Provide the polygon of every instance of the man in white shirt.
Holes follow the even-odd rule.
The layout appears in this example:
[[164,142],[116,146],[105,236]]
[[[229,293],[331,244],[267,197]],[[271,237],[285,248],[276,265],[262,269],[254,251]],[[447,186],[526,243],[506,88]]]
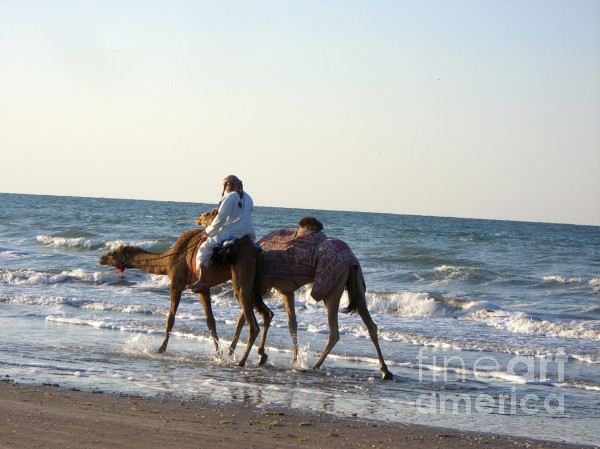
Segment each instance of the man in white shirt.
[[227,240],[240,238],[247,236],[254,242],[256,237],[251,216],[253,208],[253,199],[243,189],[243,182],[233,174],[223,179],[223,192],[217,215],[205,231],[208,237],[198,250],[196,258],[196,264],[198,271],[198,281],[190,286],[191,290],[196,293],[205,292],[209,290],[206,280],[208,266],[214,247]]

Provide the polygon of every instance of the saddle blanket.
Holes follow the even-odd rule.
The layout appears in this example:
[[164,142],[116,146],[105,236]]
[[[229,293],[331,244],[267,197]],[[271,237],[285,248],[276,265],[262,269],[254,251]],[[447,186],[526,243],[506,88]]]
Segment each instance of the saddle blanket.
[[314,279],[311,294],[312,298],[318,301],[323,300],[332,290],[342,273],[353,266],[357,266],[359,274],[364,283],[359,263],[352,251],[344,241],[333,238],[328,238],[322,231],[310,231],[305,229],[287,228],[266,234],[258,243],[264,251],[265,275],[269,277],[298,279],[307,278]]

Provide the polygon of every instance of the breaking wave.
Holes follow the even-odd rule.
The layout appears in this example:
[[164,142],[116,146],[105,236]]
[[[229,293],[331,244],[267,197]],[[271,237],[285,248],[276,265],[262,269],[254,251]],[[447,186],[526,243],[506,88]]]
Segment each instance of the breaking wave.
[[113,282],[119,279],[119,274],[116,272],[110,272],[106,271],[89,273],[82,269],[78,269],[56,273],[41,272],[28,269],[20,269],[16,270],[0,270],[0,282],[9,285],[49,285],[70,282],[104,283],[109,282]]
[[[584,282],[582,278],[580,277],[567,278],[562,276],[550,275],[549,276],[545,276],[542,278],[544,282],[559,284],[573,284],[580,283]],[[592,282],[590,281],[589,285],[592,285]]]
[[370,310],[383,314],[401,317],[428,317],[432,318],[459,317],[465,317],[480,311],[491,311],[502,310],[498,306],[486,301],[476,301],[454,297],[433,296],[427,293],[421,292],[400,292],[390,293],[386,292],[382,293],[367,293],[367,299]]
[[434,280],[444,283],[451,281],[457,281],[482,282],[491,281],[497,278],[497,274],[489,270],[476,266],[463,266],[443,264],[435,267],[433,271],[434,273]]
[[523,312],[506,310],[488,301],[479,301],[454,297],[435,296],[422,292],[401,292],[393,293],[386,292],[382,293],[367,293],[368,306],[370,311],[384,315],[402,318],[416,317],[421,318],[444,319],[451,318],[465,320],[472,320],[482,322],[493,328],[514,334],[586,340],[600,340],[600,320],[564,321],[554,321],[543,320]]
[[584,321],[574,321],[558,323],[538,319],[522,312],[519,312],[504,318],[497,319],[491,318],[488,324],[495,328],[506,331],[523,334],[565,338],[593,340],[600,340],[600,321],[596,320]]
[[141,241],[137,242],[121,240],[114,240],[106,241],[93,239],[85,237],[68,237],[52,236],[38,235],[35,240],[39,245],[54,248],[60,248],[79,249],[94,250],[111,251],[116,250],[119,246],[124,245],[137,246],[149,251],[165,251],[170,245],[157,241]]

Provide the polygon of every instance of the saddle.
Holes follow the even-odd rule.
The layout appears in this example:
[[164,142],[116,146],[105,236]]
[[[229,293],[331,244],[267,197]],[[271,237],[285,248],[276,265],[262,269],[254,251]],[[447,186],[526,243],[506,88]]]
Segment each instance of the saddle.
[[213,252],[210,261],[215,265],[228,265],[235,264],[237,260],[237,241],[240,239],[230,239],[222,242],[213,248]]
[[[237,259],[237,247],[239,243],[245,239],[249,240],[249,236],[245,236],[238,239],[232,239],[226,240],[222,242],[213,248],[213,252],[210,261],[215,265],[231,265],[236,263]],[[256,244],[254,244],[256,251],[260,253],[260,252],[264,251]]]

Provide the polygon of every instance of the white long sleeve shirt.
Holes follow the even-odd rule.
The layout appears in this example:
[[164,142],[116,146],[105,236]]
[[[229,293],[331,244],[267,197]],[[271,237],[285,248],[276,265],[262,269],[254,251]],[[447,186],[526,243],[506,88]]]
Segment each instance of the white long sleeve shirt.
[[[244,192],[242,199],[237,192],[233,191],[226,195],[220,205],[218,213],[209,226],[205,230],[209,238],[215,238],[218,243],[231,239],[236,239],[248,235],[254,243],[256,236],[251,216],[253,208],[253,201],[249,194]],[[239,206],[240,200],[242,204],[241,209]]]

